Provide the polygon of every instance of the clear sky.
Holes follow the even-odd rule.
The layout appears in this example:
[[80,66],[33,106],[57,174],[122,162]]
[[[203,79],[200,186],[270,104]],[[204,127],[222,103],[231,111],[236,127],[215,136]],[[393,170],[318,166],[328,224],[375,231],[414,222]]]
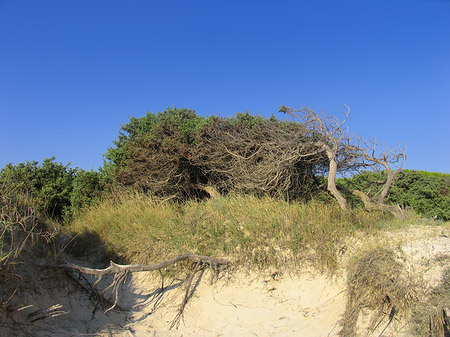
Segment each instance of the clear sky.
[[129,116],[142,117],[147,111],[156,112],[171,106],[191,108],[204,117],[213,114],[228,116],[244,110],[266,117],[277,112],[280,105],[299,107],[306,106],[331,113],[343,110],[345,103],[352,109],[348,123],[351,132],[367,138],[376,137],[380,144],[407,146],[407,168],[450,173],[450,0],[271,0],[146,0],[0,0],[0,166],[56,156],[56,161],[89,170],[102,166],[102,155],[117,137],[120,125],[127,122]]

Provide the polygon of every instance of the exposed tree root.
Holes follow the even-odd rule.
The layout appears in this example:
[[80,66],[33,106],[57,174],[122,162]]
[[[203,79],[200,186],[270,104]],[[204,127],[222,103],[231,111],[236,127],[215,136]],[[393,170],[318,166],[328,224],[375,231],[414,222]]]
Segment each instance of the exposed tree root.
[[[111,289],[114,298],[112,305],[104,312],[106,313],[119,307],[117,305],[119,297],[120,286],[124,284],[128,277],[129,273],[143,271],[159,271],[177,262],[186,260],[195,262],[195,266],[192,272],[185,280],[186,285],[186,289],[184,297],[177,314],[171,324],[170,329],[178,327],[187,303],[192,296],[201,279],[205,267],[209,266],[213,272],[218,272],[225,269],[230,263],[228,260],[206,256],[191,254],[183,254],[153,265],[120,265],[111,261],[109,267],[104,269],[97,269],[84,267],[69,263],[56,266],[59,267],[78,271],[80,275],[87,274],[96,276],[97,280],[92,285],[88,282],[93,292],[105,302],[112,302],[104,297],[104,293]],[[102,291],[98,293],[97,287],[103,276],[109,274],[114,274],[114,280]],[[200,273],[196,282],[192,283],[199,271]],[[162,290],[164,287],[164,280],[162,280]]]

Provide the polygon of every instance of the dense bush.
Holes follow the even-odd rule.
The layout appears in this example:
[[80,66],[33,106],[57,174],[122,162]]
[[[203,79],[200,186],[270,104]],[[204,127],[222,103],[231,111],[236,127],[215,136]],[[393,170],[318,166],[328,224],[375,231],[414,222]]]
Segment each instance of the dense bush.
[[138,146],[141,142],[150,141],[160,141],[161,143],[174,142],[169,145],[176,145],[173,143],[182,143],[191,144],[196,137],[197,130],[203,125],[207,123],[205,119],[196,115],[194,111],[186,109],[174,109],[168,108],[167,111],[161,112],[154,114],[148,112],[146,116],[138,118],[130,117],[130,122],[122,126],[117,140],[114,141],[114,147],[109,148],[105,156],[107,161],[106,165],[111,164],[117,169],[121,169],[127,166],[127,161],[132,157],[133,147]]
[[73,182],[72,190],[70,196],[70,211],[66,211],[65,217],[68,221],[71,216],[76,214],[83,208],[90,205],[94,201],[98,199],[101,195],[104,189],[105,184],[103,177],[101,173],[95,171],[91,171],[77,170],[74,177]]
[[[391,188],[387,197],[387,203],[399,204],[403,208],[410,207],[420,214],[427,217],[436,217],[443,220],[450,220],[450,174],[436,173],[423,171],[405,170],[403,174],[399,176]],[[373,182],[378,181],[382,182],[385,177],[383,173],[379,174],[374,172],[364,172],[349,179],[339,181],[344,185],[351,190],[358,189],[364,191],[372,196],[376,191]],[[353,202],[359,202],[355,197]]]
[[147,115],[140,118],[131,118],[129,123],[123,126],[118,138],[105,155],[106,159],[105,170],[113,181],[123,186],[131,186],[160,195],[185,199],[192,196],[197,197],[221,193],[238,192],[288,197],[292,198],[304,197],[316,187],[315,171],[323,171],[324,155],[311,149],[312,145],[308,132],[300,123],[278,121],[275,117],[268,119],[246,113],[237,113],[235,117],[229,118],[214,117],[204,118],[196,115],[194,111],[186,109],[170,109],[166,111]]
[[58,221],[69,220],[74,212],[89,204],[95,198],[99,196],[103,188],[100,173],[96,172],[89,172],[78,169],[74,169],[60,163],[55,163],[54,158],[44,159],[41,165],[36,161],[21,163],[17,165],[7,164],[0,172],[0,184],[7,187],[11,192],[17,195],[26,195],[34,210],[40,214]]
[[394,203],[397,203],[406,207],[411,207],[417,212],[427,217],[436,217],[443,220],[450,220],[450,174],[433,173],[421,171],[406,170],[404,177],[398,180],[391,189],[388,200]]
[[36,161],[21,163],[15,166],[11,164],[6,165],[0,172],[0,180],[9,182],[16,189],[22,193],[30,196],[33,201],[36,210],[44,215],[57,219],[61,219],[66,209],[70,207],[70,197],[76,170],[60,163],[55,163],[53,158],[48,159],[44,159],[40,166]]

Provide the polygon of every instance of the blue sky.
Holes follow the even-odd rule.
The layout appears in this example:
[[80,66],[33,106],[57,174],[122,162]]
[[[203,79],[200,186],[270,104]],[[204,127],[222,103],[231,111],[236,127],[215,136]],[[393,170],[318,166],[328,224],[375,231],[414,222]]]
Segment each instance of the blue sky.
[[368,138],[376,137],[380,144],[407,146],[407,168],[450,173],[450,0],[324,0],[308,1],[204,0],[162,1],[0,0],[0,166],[56,156],[56,161],[90,170],[102,165],[102,155],[117,137],[120,125],[127,122],[129,116],[140,117],[148,111],[156,112],[172,106],[189,108],[204,116],[215,114],[229,116],[244,110],[267,117],[277,112],[280,105],[307,106],[333,114],[344,109],[344,103],[352,108],[348,124],[352,133]]

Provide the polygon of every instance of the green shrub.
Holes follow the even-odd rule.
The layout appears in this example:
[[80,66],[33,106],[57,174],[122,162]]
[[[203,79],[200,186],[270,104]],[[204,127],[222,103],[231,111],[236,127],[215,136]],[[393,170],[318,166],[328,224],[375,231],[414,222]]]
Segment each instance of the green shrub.
[[0,172],[0,184],[7,187],[14,195],[26,195],[34,210],[42,216],[51,218],[57,221],[70,220],[73,214],[86,205],[90,205],[91,201],[99,197],[103,189],[104,185],[103,179],[101,173],[70,168],[69,164],[65,165],[54,162],[54,157],[48,159],[44,159],[41,165],[36,161],[21,163],[17,165],[7,164]]
[[112,166],[121,169],[127,166],[127,161],[132,155],[132,146],[144,141],[157,141],[166,142],[170,141],[189,144],[194,142],[198,130],[207,123],[206,119],[196,115],[193,110],[185,109],[169,108],[165,111],[154,114],[149,112],[145,116],[138,118],[130,117],[130,122],[122,126],[117,140],[114,141],[114,147],[109,148],[105,155],[106,161],[106,166]]
[[70,212],[66,211],[65,218],[66,216],[66,220],[70,220],[69,216],[76,215],[83,208],[92,204],[93,201],[98,199],[101,195],[104,189],[104,182],[101,173],[94,171],[90,171],[78,170],[75,175],[72,186],[72,191],[70,195]]
[[59,220],[62,218],[66,209],[70,208],[70,199],[76,170],[60,163],[55,163],[54,158],[44,159],[40,166],[36,161],[21,163],[15,166],[11,164],[6,165],[0,172],[0,181],[9,184],[18,192],[30,196],[34,204],[33,207],[41,214]]
[[[412,208],[419,214],[426,217],[435,217],[445,221],[450,220],[450,174],[423,171],[405,170],[404,175],[400,174],[392,186],[386,200],[387,203],[398,204],[404,208]],[[340,179],[340,183],[352,190],[357,189],[365,192],[373,196],[375,189],[371,190],[376,181],[382,181],[385,177],[383,173],[367,172],[363,172],[348,179]],[[359,202],[356,198],[352,198],[355,205]]]
[[399,204],[405,207],[410,207],[420,214],[427,217],[437,217],[443,220],[450,220],[450,174],[433,173],[429,172],[421,171],[406,170],[404,177],[396,182],[391,189],[388,199],[390,202]]

